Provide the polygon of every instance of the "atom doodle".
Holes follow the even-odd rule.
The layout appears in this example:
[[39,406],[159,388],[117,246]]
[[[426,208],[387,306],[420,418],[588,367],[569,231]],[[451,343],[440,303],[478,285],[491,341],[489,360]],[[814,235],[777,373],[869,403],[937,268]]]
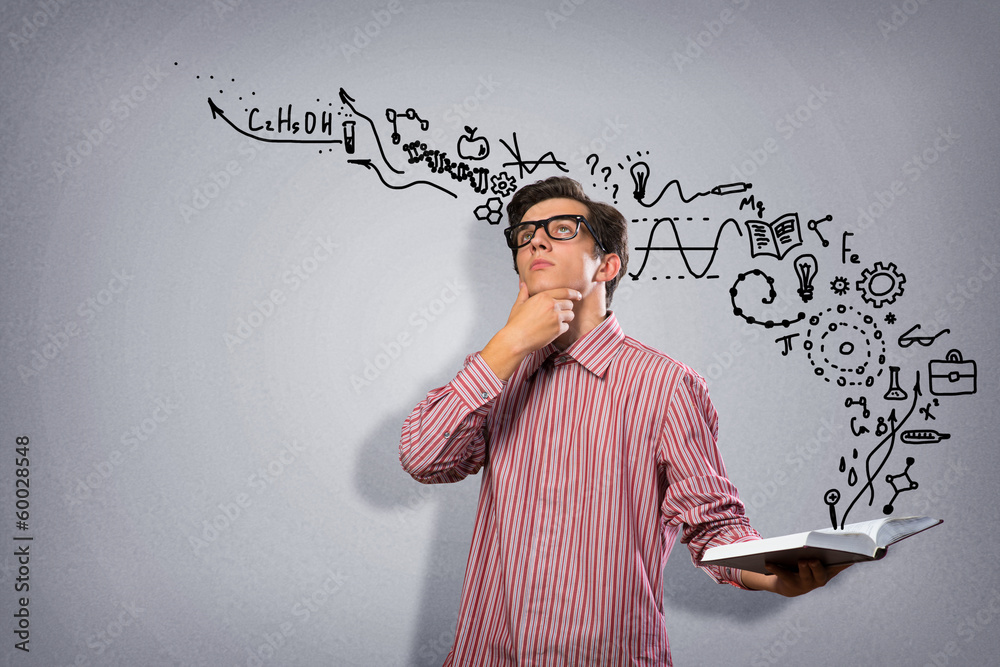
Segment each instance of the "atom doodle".
[[[871,315],[862,315],[851,306],[840,304],[811,317],[803,346],[816,375],[828,382],[836,381],[839,386],[873,386],[875,378],[882,375],[881,365],[885,364],[885,346],[882,340],[883,336]],[[824,329],[818,328],[825,318],[829,320]],[[874,372],[873,359],[879,368]],[[872,350],[873,346],[877,351],[877,357]]]

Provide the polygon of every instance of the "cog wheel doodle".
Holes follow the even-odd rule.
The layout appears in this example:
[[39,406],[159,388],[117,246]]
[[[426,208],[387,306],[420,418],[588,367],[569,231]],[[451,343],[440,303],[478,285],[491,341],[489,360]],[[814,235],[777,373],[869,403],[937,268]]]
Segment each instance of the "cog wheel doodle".
[[856,289],[861,292],[862,298],[876,308],[880,308],[886,304],[892,304],[904,291],[905,276],[897,270],[896,264],[890,263],[886,266],[877,261],[871,269],[866,269],[862,272],[861,277],[856,283]]
[[848,292],[850,288],[849,282],[847,278],[838,276],[831,282],[831,289],[836,295],[842,296]]

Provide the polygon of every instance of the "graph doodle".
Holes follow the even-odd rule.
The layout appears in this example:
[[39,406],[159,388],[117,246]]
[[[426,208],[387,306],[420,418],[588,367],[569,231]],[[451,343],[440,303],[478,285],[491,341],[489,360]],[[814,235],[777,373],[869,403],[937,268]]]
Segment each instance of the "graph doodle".
[[558,159],[552,151],[546,153],[536,160],[523,160],[518,143],[516,131],[512,135],[513,148],[504,140],[500,138],[500,143],[505,147],[514,159],[514,161],[503,163],[503,167],[514,166],[518,166],[520,178],[523,179],[526,173],[531,174],[541,165],[549,165],[554,166],[561,171],[568,173],[565,162]]
[[870,416],[870,411],[867,406],[867,400],[865,396],[855,399],[848,397],[845,402],[845,407],[849,408],[854,405],[860,405],[862,408],[862,412],[863,418],[868,419]]
[[[874,386],[875,377],[882,375],[881,365],[885,363],[885,348],[882,334],[871,315],[862,315],[851,306],[840,304],[811,317],[803,346],[816,375],[828,382],[834,381],[831,376],[835,376],[838,386]],[[825,318],[829,319],[822,331],[819,327]],[[880,368],[873,372],[872,363]],[[873,352],[872,347],[877,348],[877,357]]]
[[768,255],[773,256],[780,260],[792,249],[802,244],[801,233],[798,215],[794,212],[782,215],[769,223],[759,220],[749,220],[745,221],[750,242],[751,257],[756,257],[760,255]]
[[805,318],[805,314],[801,311],[795,319],[776,321],[770,319],[764,320],[759,320],[744,313],[743,309],[736,305],[739,285],[750,275],[755,275],[764,278],[768,285],[768,296],[760,301],[766,305],[773,303],[777,295],[774,285],[774,279],[759,269],[753,269],[739,275],[730,290],[731,301],[734,315],[743,318],[748,324],[759,324],[768,329],[777,326],[787,327]]
[[[696,279],[704,277],[711,267],[719,248],[719,240],[726,225],[732,222],[738,233],[742,236],[738,223],[732,218],[728,219],[722,223],[717,232],[713,246],[683,246],[676,224],[679,218],[666,217],[655,220],[646,246],[634,248],[636,250],[645,251],[642,262],[638,271],[629,273],[633,280],[637,280],[645,267],[651,251],[674,251],[679,252],[689,274]],[[652,246],[653,238],[659,225],[665,221],[669,222],[677,244],[673,246]],[[709,259],[701,272],[695,271],[692,267],[688,257],[689,252],[711,252]]]

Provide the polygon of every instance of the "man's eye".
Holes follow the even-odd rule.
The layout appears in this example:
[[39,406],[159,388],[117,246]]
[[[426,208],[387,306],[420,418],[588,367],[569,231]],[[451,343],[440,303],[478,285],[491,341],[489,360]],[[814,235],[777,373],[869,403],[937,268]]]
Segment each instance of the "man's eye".
[[530,241],[533,236],[535,230],[524,229],[518,236],[519,242],[524,243]]

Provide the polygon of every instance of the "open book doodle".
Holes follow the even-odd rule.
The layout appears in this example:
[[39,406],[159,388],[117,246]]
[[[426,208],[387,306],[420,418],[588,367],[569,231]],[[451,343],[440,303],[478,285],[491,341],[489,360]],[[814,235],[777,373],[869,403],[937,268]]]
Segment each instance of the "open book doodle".
[[760,255],[771,255],[781,260],[790,249],[802,244],[800,225],[797,213],[792,212],[781,216],[769,223],[758,220],[748,220],[744,223],[747,229],[750,242],[751,256],[756,257]]
[[708,548],[701,562],[702,565],[720,565],[769,574],[764,565],[766,561],[795,570],[799,559],[817,559],[827,566],[882,559],[890,545],[942,523],[942,520],[929,517],[892,517],[850,524],[841,529],[827,528],[777,537],[742,542]]

